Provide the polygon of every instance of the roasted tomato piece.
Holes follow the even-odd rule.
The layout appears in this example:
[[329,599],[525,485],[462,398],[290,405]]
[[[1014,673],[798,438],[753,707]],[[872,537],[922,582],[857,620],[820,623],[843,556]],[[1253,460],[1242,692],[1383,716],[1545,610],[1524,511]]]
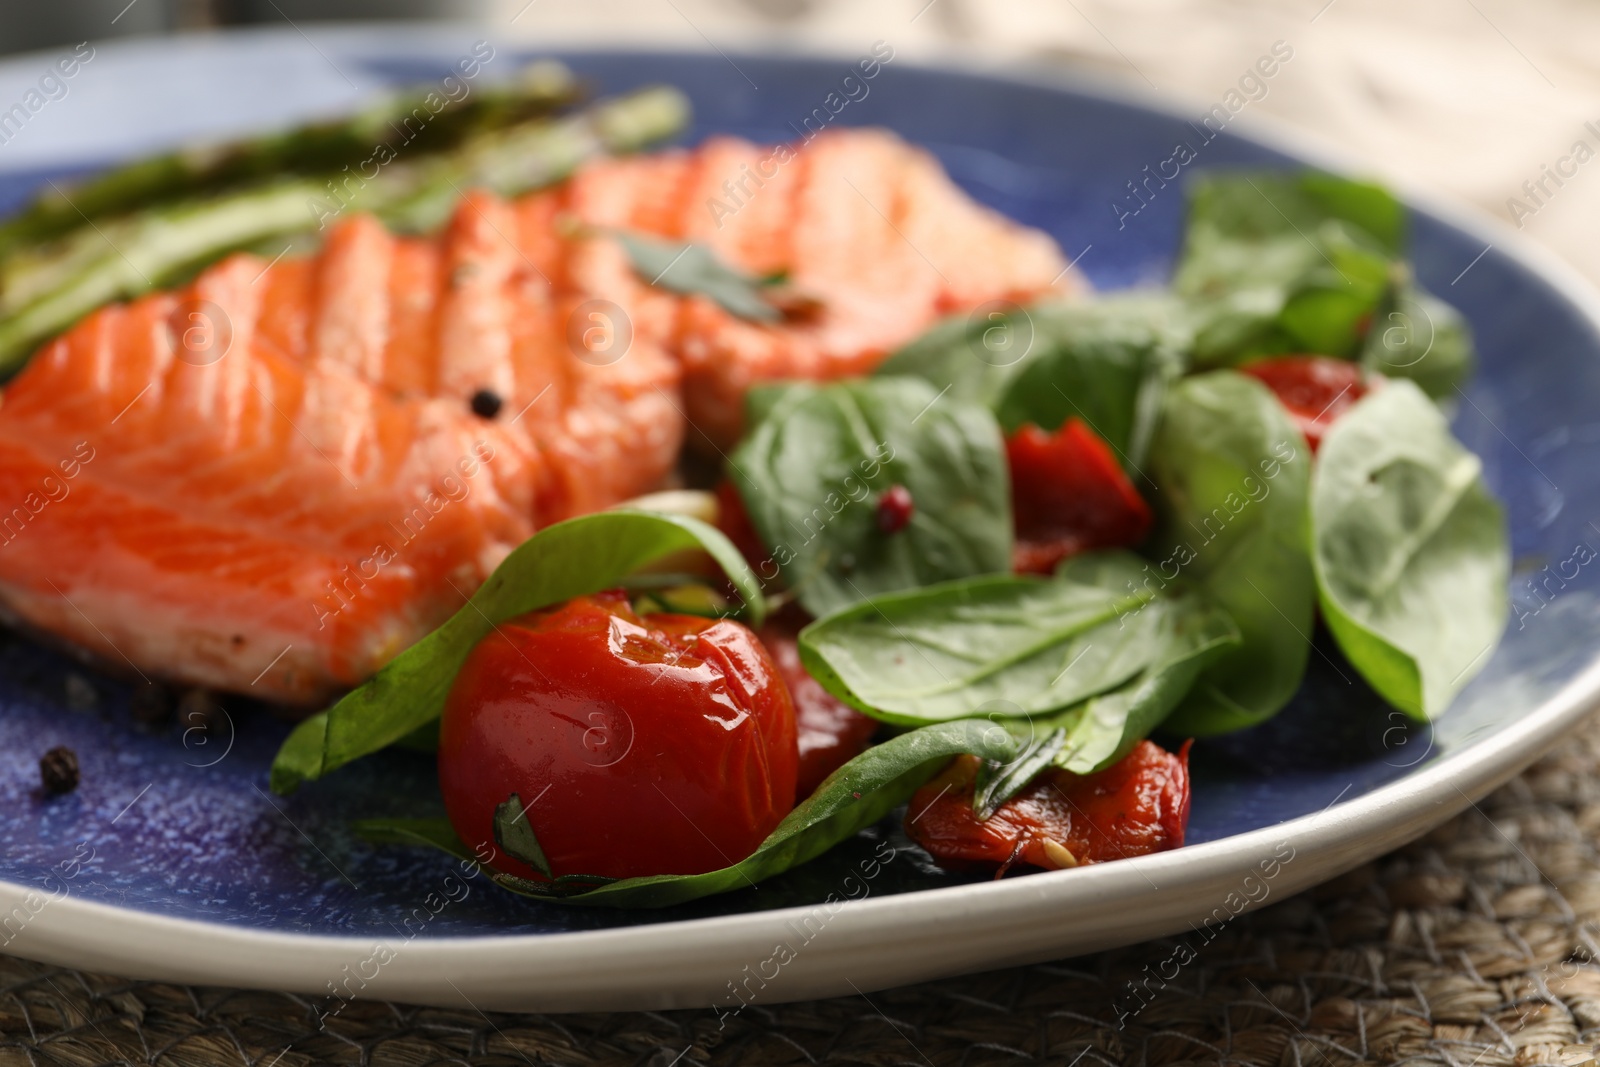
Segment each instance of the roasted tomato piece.
[[[737,622],[667,614],[638,616],[621,592],[606,592],[504,622],[473,649],[450,690],[441,726],[438,772],[447,812],[458,835],[474,850],[494,845],[494,809],[516,792],[553,873],[616,877],[699,873],[728,866],[751,854],[794,804],[798,756],[794,711],[777,667],[754,633]],[[493,867],[528,878],[540,875],[497,849]]]
[[760,632],[761,639],[771,654],[781,677],[787,683],[797,722],[799,759],[796,801],[805,799],[835,770],[865,749],[877,728],[877,722],[832,696],[803,668],[798,649],[797,634],[803,620],[784,619],[769,622]]
[[1052,870],[1175,849],[1182,846],[1189,813],[1188,741],[1176,755],[1143,740],[1122,760],[1101,772],[1085,776],[1054,768],[1042,773],[987,820],[979,820],[973,810],[974,784],[980,761],[974,756],[960,756],[912,797],[905,820],[906,833],[941,865],[954,870],[997,868],[997,877],[1018,862]]
[[1148,534],[1152,520],[1151,510],[1126,475],[1107,443],[1081,420],[1072,417],[1052,434],[1027,424],[1007,440],[1016,533],[1013,569],[1020,573],[1049,574],[1061,560],[1089,550],[1136,545]]
[[714,488],[717,505],[717,527],[739,550],[749,564],[760,572],[763,565],[772,566],[770,558],[751,520],[737,489],[731,481],[724,479]]
[[1308,355],[1294,355],[1261,360],[1241,367],[1242,372],[1260,380],[1272,390],[1306,438],[1313,452],[1317,450],[1323,436],[1335,420],[1369,391],[1362,369],[1358,364],[1343,359]]

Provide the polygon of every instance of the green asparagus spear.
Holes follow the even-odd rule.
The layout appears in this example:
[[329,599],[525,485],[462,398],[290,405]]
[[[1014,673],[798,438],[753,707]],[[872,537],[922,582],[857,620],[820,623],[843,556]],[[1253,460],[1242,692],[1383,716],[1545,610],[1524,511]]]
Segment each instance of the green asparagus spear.
[[386,96],[350,117],[226,144],[197,146],[139,161],[98,174],[84,182],[48,187],[28,209],[0,224],[0,259],[27,247],[86,227],[84,223],[275,176],[319,174],[367,159],[379,142],[405,146],[405,151],[446,149],[481,131],[524,121],[570,103],[577,95],[576,79],[564,65],[546,61],[528,65],[512,80],[468,88],[453,101],[435,86],[422,86]]
[[586,159],[603,154],[632,151],[660,141],[680,131],[687,123],[690,105],[678,90],[661,86],[589,108],[582,121],[571,123],[531,123],[499,132],[481,134],[465,143],[460,150],[419,161],[414,172],[379,193],[371,208],[387,225],[399,232],[425,232],[446,221],[460,192],[470,187],[484,188],[506,197],[561,180]]
[[0,381],[18,372],[37,345],[103,304],[171,285],[228,252],[276,238],[285,243],[323,228],[344,211],[372,211],[397,230],[417,232],[442,223],[467,187],[483,187],[508,196],[559,180],[585,159],[603,153],[632,151],[673,135],[685,124],[689,104],[678,90],[660,86],[598,103],[574,114],[476,134],[456,150],[392,162],[358,185],[346,175],[280,178],[193,202],[162,206],[100,223],[72,236],[54,259],[37,264],[34,273],[10,281],[0,301]]

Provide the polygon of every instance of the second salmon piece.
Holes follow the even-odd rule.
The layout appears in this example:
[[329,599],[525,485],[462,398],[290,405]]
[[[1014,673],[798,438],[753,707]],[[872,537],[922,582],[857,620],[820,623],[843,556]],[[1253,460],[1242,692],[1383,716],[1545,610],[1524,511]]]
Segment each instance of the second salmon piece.
[[595,162],[582,170],[560,194],[582,221],[708,245],[724,260],[758,277],[782,276],[788,289],[817,301],[816,313],[778,328],[742,321],[704,297],[684,300],[669,346],[683,364],[686,412],[695,432],[726,450],[742,430],[743,395],[754,385],[780,379],[832,379],[869,373],[892,352],[947,314],[970,311],[990,303],[1072,295],[1084,289],[1054,240],[976,203],[954,184],[930,154],[881,129],[837,129],[792,145],[764,146],[733,138],[713,138],[698,149]]

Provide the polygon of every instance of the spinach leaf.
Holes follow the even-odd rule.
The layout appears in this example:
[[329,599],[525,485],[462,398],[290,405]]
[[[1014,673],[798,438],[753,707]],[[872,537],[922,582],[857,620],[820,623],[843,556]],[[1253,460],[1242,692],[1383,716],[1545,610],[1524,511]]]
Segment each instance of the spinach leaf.
[[1362,354],[1362,363],[1370,370],[1391,378],[1409,378],[1434,400],[1449,395],[1470,376],[1476,358],[1470,328],[1456,309],[1418,287],[1408,275],[1393,285],[1372,326]]
[[1055,764],[1075,773],[1088,774],[1110,767],[1165,721],[1190,692],[1204,668],[1241,644],[1240,631],[1225,611],[1214,606],[1185,610],[1169,610],[1156,614],[1151,641],[1150,661],[1139,676],[1113,690],[1094,696],[1081,707],[1059,717],[1038,722],[1039,729],[1060,721],[1067,734]]
[[1041,772],[1054,764],[1066,743],[1066,729],[1056,727],[1040,737],[1036,733],[1025,742],[1016,756],[1008,762],[985,761],[979,766],[974,784],[973,809],[979,820],[986,820],[994,815],[1002,806],[1030,783]]
[[1145,561],[1127,552],[1105,552],[1068,559],[1052,579],[1011,576],[976,578],[877,598],[814,622],[800,634],[800,654],[806,669],[831,693],[875,718],[904,726],[982,715],[1024,717],[1064,711],[1039,725],[1068,731],[1059,761],[1075,770],[1108,762],[1146,734],[1182,698],[1200,665],[1239,638],[1230,620],[1189,587],[1160,580]]
[[496,846],[509,856],[544,874],[548,878],[553,878],[553,872],[527,816],[527,811],[518,793],[512,792],[507,800],[497,805],[492,824],[492,829]]
[[[730,459],[730,471],[755,528],[773,556],[762,568],[775,567],[809,613],[820,616],[873,595],[959,577],[1009,570],[1012,542],[1009,477],[999,428],[987,410],[912,378],[876,378],[825,385],[793,384],[780,394],[764,393],[756,408],[765,414]],[[915,509],[906,528],[889,535],[879,529],[875,503],[881,491],[897,483],[909,490]]]
[[1404,208],[1380,187],[1313,172],[1295,174],[1245,173],[1211,175],[1197,180],[1191,188],[1188,223],[1174,287],[1193,301],[1198,317],[1193,359],[1199,367],[1229,366],[1257,356],[1296,351],[1356,358],[1367,330],[1394,277],[1404,235]]
[[1109,443],[1130,471],[1136,471],[1150,438],[1166,382],[1181,370],[1189,337],[1188,314],[1183,305],[1165,294],[1133,293],[1108,296],[1084,303],[1045,303],[990,312],[988,319],[950,318],[892,356],[877,372],[882,375],[910,374],[990,406],[1008,435],[1030,422],[1052,432],[1070,417],[1079,417]]
[[[664,907],[719,893],[744,888],[805,863],[887,815],[956,754],[969,754],[1005,763],[1016,758],[1017,744],[1006,730],[984,721],[962,720],[908,732],[866,750],[833,773],[809,798],[797,805],[750,857],[729,867],[699,875],[672,875],[611,880],[571,874],[549,884],[485,870],[496,883],[517,893],[569,903],[625,907]],[[432,845],[469,862],[475,858],[444,820],[367,820],[355,826],[367,839],[379,842]]]
[[[354,820],[352,827],[359,836],[371,843],[422,846],[437,849],[460,859],[464,871],[487,873],[492,881],[512,887],[528,881],[483,867],[495,857],[497,848],[516,859],[520,858],[497,842],[495,846],[484,845],[476,854],[466,846],[446,817],[379,818]],[[600,876],[564,875],[555,877],[549,882],[539,884],[542,898],[557,899],[618,881]]]
[[1243,643],[1207,668],[1168,723],[1173,730],[1199,735],[1222,733],[1257,723],[1275,714],[1294,693],[1304,673],[1313,619],[1314,582],[1308,548],[1307,503],[1311,458],[1305,441],[1272,393],[1263,384],[1232,371],[1218,371],[1185,379],[1171,390],[1151,451],[1150,471],[1158,487],[1158,529],[1151,541],[1162,577],[1180,574],[1199,584],[1238,626]]
[[933,384],[936,388],[994,409],[1018,366],[1031,353],[1038,342],[1031,310],[1016,305],[997,309],[985,309],[983,314],[957,314],[945,318],[888,357],[874,373],[880,377],[919,377]]
[[616,510],[587,515],[545,528],[513,551],[456,614],[326,711],[300,723],[275,757],[270,776],[271,789],[286,794],[306,781],[317,779],[346,763],[397,742],[440,716],[454,678],[473,646],[499,622],[539,608],[612,587],[641,568],[679,552],[698,549],[708,552],[729,576],[752,623],[758,625],[766,610],[757,579],[736,548],[715,528],[689,517],[630,510]]
[[1019,368],[998,402],[997,416],[1008,435],[1029,422],[1051,432],[1076,416],[1109,443],[1130,473],[1136,473],[1144,459],[1168,383],[1182,371],[1190,338],[1186,314],[1174,300],[1141,295],[1080,305],[1059,305],[1041,309],[1037,316],[1043,345]]
[[[1378,250],[1393,258],[1402,254],[1406,239],[1406,215],[1404,206],[1380,184],[1353,180],[1314,170],[1294,171],[1211,171],[1197,178],[1189,188],[1188,236],[1207,231],[1237,241],[1263,241],[1301,232],[1310,233],[1330,221],[1346,224],[1369,236]],[[1256,277],[1271,276],[1266,264],[1258,264],[1252,269]]]
[[684,295],[702,295],[714,301],[731,314],[750,321],[771,323],[783,319],[780,310],[765,298],[762,281],[723,262],[706,245],[668,241],[634,232],[613,230],[609,232],[623,247],[628,254],[635,272],[647,284]]
[[1023,757],[1000,770],[990,792],[975,791],[975,805],[981,814],[996,808],[1033,778],[1034,765],[1025,761],[1027,754],[1078,774],[1091,774],[1115,764],[1163,722],[1190,691],[1201,670],[1241,642],[1238,629],[1222,609],[1202,607],[1198,610],[1167,610],[1154,615],[1148,665],[1137,676],[1064,711],[1026,720],[1006,720],[990,709],[989,719],[1006,725],[1029,746]]
[[1324,439],[1311,483],[1311,513],[1317,588],[1324,616],[1341,649],[1379,695],[1418,720],[1438,716],[1484,662],[1505,627],[1509,609],[1510,548],[1504,514],[1483,483],[1480,460],[1453,439],[1442,415],[1416,385],[1405,381],[1392,381],[1341,416]]

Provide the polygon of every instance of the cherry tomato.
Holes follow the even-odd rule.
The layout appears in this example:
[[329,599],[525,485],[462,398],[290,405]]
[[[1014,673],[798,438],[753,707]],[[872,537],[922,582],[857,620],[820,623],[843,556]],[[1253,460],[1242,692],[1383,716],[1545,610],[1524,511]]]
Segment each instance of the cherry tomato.
[[1366,394],[1370,388],[1359,365],[1346,360],[1322,356],[1292,355],[1261,360],[1241,367],[1242,372],[1260,380],[1272,390],[1306,438],[1314,454],[1323,436],[1336,419]]
[[[494,846],[494,808],[516,792],[554,874],[590,874],[614,877],[700,873],[732,865],[750,854],[793,806],[798,759],[794,712],[785,686],[765,648],[750,630],[736,622],[678,615],[636,615],[623,593],[613,590],[504,622],[472,650],[451,689],[443,716],[438,757],[439,779],[450,821],[468,847]],[[497,851],[493,867],[525,877],[539,877],[535,871]]]
[[908,806],[905,822],[906,833],[942,865],[952,869],[998,868],[997,876],[1018,862],[1052,870],[1181,848],[1189,815],[1190,790],[1187,766],[1189,742],[1175,756],[1149,741],[1142,741],[1122,760],[1101,772],[1085,776],[1055,768],[1045,771],[988,819],[980,822],[971,806],[979,760],[971,756],[957,757],[944,771],[918,790]]
[[800,660],[796,636],[804,619],[771,620],[759,633],[788,688],[795,711],[798,734],[799,766],[796,801],[805,799],[834,771],[864,750],[877,729],[877,722],[834,697],[806,671]]
[[1013,569],[1020,573],[1048,574],[1066,557],[1095,549],[1136,545],[1148,534],[1152,521],[1151,510],[1127,477],[1107,443],[1076,417],[1051,434],[1027,424],[1007,440],[1016,535]]

